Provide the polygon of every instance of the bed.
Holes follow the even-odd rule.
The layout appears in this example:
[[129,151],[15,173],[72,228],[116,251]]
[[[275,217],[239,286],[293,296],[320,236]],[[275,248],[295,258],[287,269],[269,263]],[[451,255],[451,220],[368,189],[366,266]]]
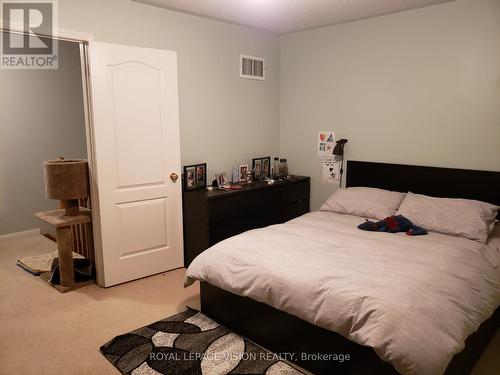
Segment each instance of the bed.
[[[360,217],[322,212],[313,212],[284,224],[247,232],[224,241],[203,253],[187,270],[188,279],[201,279],[202,311],[226,326],[276,353],[294,353],[294,362],[314,373],[376,374],[407,373],[468,373],[494,333],[499,321],[498,303],[500,296],[498,249],[468,240],[434,233],[418,238],[385,233],[376,236],[356,230]],[[347,162],[347,186],[365,186],[405,192],[409,191],[436,196],[476,199],[500,205],[500,173],[351,161]],[[453,303],[441,303],[442,299]]]

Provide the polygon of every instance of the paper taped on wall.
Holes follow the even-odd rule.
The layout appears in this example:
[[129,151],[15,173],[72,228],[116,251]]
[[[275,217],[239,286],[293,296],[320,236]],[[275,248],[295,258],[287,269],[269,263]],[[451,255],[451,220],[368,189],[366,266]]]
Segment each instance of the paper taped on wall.
[[336,160],[333,159],[335,158],[323,158],[323,181],[329,183],[338,183],[340,180],[340,172],[341,162]]
[[335,133],[332,131],[320,131],[318,134],[318,149],[317,151],[319,156],[331,156],[333,155],[333,151],[335,144]]

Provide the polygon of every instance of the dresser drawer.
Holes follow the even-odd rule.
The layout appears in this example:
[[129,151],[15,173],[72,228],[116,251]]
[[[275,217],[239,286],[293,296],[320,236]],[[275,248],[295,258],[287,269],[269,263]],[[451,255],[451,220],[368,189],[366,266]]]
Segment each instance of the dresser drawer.
[[294,184],[285,186],[279,191],[277,191],[273,199],[275,206],[288,205],[300,201],[309,200],[310,192],[310,186],[309,182],[304,181],[299,183]]
[[276,222],[285,222],[307,213],[310,211],[310,206],[309,199],[302,199],[294,203],[281,206],[275,210],[274,215]]
[[245,186],[241,190],[231,191],[223,191],[219,190],[183,192],[184,247],[185,264],[186,268],[196,256],[209,247],[225,239],[249,230],[288,221],[309,211],[310,181],[308,177],[300,177],[296,180],[270,185],[260,182]]
[[213,200],[209,202],[209,220],[211,223],[225,221],[239,216],[252,214],[264,210],[273,205],[273,192],[269,190],[251,194],[242,194],[222,199]]
[[237,195],[222,199],[216,199],[209,202],[209,222],[215,222],[225,221],[232,218],[240,216],[244,216],[269,210],[283,205],[287,205],[293,203],[309,198],[309,183],[304,183],[276,185],[271,188],[251,193]]
[[209,245],[211,246],[225,239],[239,234],[249,230],[263,227],[276,223],[269,210],[261,211],[261,212],[244,215],[234,218],[231,220],[221,221],[216,223],[212,223],[209,227]]
[[211,246],[225,239],[242,233],[248,230],[260,228],[285,222],[309,212],[309,199],[301,199],[299,201],[285,205],[274,207],[271,209],[268,208],[262,211],[239,216],[231,219],[209,224],[209,245]]

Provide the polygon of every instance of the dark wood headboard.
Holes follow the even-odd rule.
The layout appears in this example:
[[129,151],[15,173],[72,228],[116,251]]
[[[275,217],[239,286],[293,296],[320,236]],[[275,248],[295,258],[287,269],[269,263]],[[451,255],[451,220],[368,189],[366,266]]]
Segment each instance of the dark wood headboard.
[[416,193],[439,197],[460,198],[473,199],[491,203],[500,206],[500,172],[475,170],[406,165],[347,160],[346,187],[363,186],[372,187],[395,191]]

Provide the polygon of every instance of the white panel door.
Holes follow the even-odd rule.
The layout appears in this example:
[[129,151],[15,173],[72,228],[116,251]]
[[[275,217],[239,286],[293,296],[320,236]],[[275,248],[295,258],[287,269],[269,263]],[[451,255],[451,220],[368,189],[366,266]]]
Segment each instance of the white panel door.
[[176,52],[93,42],[90,46],[90,58],[93,110],[93,132],[101,232],[104,285],[109,286],[183,266],[181,182],[175,180],[175,175],[180,176],[180,155]]

